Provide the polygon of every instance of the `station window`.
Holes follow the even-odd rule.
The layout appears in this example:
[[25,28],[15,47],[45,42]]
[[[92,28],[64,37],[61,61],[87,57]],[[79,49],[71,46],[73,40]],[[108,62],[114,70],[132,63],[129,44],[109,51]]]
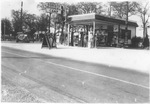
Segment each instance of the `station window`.
[[[125,34],[126,30],[125,29],[121,29],[121,38],[124,39],[125,39]],[[127,38],[130,39],[131,39],[131,30],[128,30],[128,34]]]

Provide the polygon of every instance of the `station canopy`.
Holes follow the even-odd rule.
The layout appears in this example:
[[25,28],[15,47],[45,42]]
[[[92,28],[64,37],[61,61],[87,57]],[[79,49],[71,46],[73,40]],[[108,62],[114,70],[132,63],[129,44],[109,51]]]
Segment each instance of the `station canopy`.
[[[109,25],[124,25],[126,24],[126,20],[120,19],[118,19],[114,18],[101,15],[94,13],[90,13],[88,14],[74,15],[69,16],[68,18],[69,24],[74,25],[92,25],[94,21],[96,25],[99,24],[104,25],[102,24]],[[133,26],[138,27],[137,23],[133,21],[128,21],[128,26]]]

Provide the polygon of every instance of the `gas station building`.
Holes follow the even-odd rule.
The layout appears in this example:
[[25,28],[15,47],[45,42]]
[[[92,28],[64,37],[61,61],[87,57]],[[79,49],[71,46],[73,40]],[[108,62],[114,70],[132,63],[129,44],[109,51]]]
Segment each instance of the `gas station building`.
[[136,36],[136,27],[138,27],[137,23],[132,21],[128,21],[128,32],[127,36],[125,33],[127,32],[125,31],[126,25],[126,20],[120,19],[118,19],[101,15],[94,13],[88,13],[90,14],[73,15],[69,16],[68,29],[68,37],[67,35],[68,45],[73,40],[74,44],[76,39],[77,41],[78,39],[78,46],[85,47],[90,47],[88,48],[103,46],[117,46],[120,44],[125,44],[125,43],[129,45],[131,44],[131,39]]

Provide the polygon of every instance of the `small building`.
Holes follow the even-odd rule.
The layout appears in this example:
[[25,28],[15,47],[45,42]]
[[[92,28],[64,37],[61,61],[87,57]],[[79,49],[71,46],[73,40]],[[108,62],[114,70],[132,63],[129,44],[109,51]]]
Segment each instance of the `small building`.
[[[118,19],[101,15],[94,13],[90,13],[88,14],[75,15],[69,16],[68,21],[69,19],[68,26],[68,43],[72,42],[73,40],[74,39],[70,37],[74,37],[73,33],[78,32],[79,34],[79,42],[80,42],[79,46],[85,46],[82,44],[85,44],[85,38],[83,37],[87,36],[87,43],[86,43],[89,48],[93,47],[104,46],[117,46],[120,44],[131,44],[131,41],[132,37],[136,36],[136,27],[138,27],[137,23],[133,21],[128,21],[127,26],[128,24],[127,33],[126,30],[126,21],[122,19]],[[80,29],[78,28],[76,27],[80,27]]]

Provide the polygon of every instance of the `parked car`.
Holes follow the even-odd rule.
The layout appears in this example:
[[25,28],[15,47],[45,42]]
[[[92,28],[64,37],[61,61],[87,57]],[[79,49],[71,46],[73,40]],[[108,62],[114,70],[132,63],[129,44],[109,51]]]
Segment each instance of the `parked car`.
[[30,36],[30,34],[28,33],[18,32],[16,37],[16,41],[17,43],[20,42],[25,42],[29,43],[31,41],[35,42],[33,41],[35,41],[34,36]]

